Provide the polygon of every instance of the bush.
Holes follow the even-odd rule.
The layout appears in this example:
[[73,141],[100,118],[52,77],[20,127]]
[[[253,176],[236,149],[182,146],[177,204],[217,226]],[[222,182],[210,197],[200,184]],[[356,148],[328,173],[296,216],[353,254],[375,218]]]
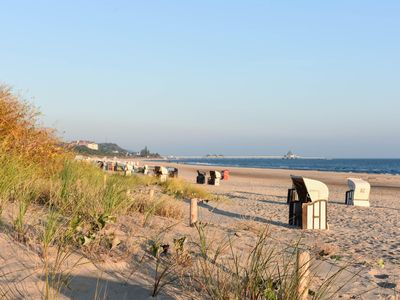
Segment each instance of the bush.
[[[158,194],[149,201],[143,197],[141,190],[160,184],[157,178],[148,176],[130,176],[110,175],[106,174],[96,166],[89,163],[75,161],[68,150],[59,145],[63,144],[58,140],[53,131],[40,127],[38,120],[39,113],[33,106],[22,100],[6,86],[0,86],[0,164],[2,168],[0,175],[0,214],[7,202],[16,202],[18,212],[15,217],[14,226],[20,236],[24,234],[24,217],[29,207],[33,203],[46,206],[53,212],[68,220],[69,234],[76,240],[82,239],[82,235],[94,236],[96,232],[103,228],[105,223],[113,221],[117,215],[125,214],[132,211],[141,212],[147,215],[158,215],[176,218],[181,218],[182,212],[182,207],[176,199]],[[183,181],[179,183],[184,189],[184,195],[194,192]],[[176,190],[172,194],[178,196]]]
[[68,153],[60,146],[61,144],[55,135],[54,130],[46,128],[40,127],[38,123],[39,112],[31,105],[12,93],[10,88],[5,86],[0,86],[0,148],[3,153],[13,154],[34,163],[38,163],[47,168],[46,172],[48,173],[49,169],[55,166],[54,162]]

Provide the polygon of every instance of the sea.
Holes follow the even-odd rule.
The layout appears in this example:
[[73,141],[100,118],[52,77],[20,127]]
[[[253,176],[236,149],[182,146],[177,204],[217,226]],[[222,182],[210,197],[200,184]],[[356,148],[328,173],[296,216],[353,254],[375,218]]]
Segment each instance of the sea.
[[183,158],[181,159],[170,159],[171,162],[201,166],[214,165],[224,167],[240,167],[257,168],[280,169],[303,170],[312,170],[336,172],[361,173],[380,174],[385,174],[400,175],[400,159],[306,159],[302,158],[298,159],[259,158]]

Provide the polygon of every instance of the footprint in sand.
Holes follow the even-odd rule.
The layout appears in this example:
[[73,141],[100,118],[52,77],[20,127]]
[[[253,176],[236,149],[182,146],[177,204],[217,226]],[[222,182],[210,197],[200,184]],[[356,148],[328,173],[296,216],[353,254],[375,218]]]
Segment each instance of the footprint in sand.
[[373,276],[376,278],[381,279],[385,279],[389,278],[389,275],[385,274],[378,274]]
[[377,283],[380,287],[390,289],[394,289],[398,286],[394,283],[386,282],[381,282]]

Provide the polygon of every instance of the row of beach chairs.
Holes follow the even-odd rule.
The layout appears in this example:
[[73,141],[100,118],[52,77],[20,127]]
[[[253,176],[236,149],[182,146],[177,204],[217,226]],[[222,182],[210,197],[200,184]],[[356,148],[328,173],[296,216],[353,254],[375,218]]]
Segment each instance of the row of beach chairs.
[[[303,229],[319,229],[323,230],[328,229],[327,218],[327,205],[329,194],[329,189],[323,182],[299,176],[291,176],[292,182],[292,188],[288,190],[287,202],[289,206],[289,225],[300,227]],[[345,200],[345,204],[357,206],[369,207],[370,184],[368,182],[358,178],[349,178],[348,183],[349,189],[346,193]]]
[[158,177],[159,177],[161,182],[165,182],[166,181],[168,177],[173,178],[177,178],[178,176],[178,169],[176,168],[170,167],[156,166],[154,169],[154,174]]
[[[122,173],[127,176],[132,175],[136,173],[141,173],[147,176],[151,170],[149,166],[145,165],[141,167],[131,162],[125,163],[118,162],[100,161],[95,162],[99,167],[105,171],[116,172]],[[178,176],[178,169],[173,167],[155,166],[153,170],[154,175],[158,177],[164,182],[169,177],[173,178]]]
[[207,179],[207,172],[198,170],[197,171],[198,174],[196,178],[196,183],[199,184],[205,184],[207,181],[207,184],[216,186],[220,185],[220,181],[223,180],[228,180],[229,178],[229,172],[228,170],[224,170],[221,172],[215,170],[209,171],[210,175]]

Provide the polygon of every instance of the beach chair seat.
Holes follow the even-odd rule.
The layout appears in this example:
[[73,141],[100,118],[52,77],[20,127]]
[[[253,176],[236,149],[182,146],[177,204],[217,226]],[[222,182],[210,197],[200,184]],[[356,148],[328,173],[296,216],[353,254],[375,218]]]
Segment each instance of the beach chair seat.
[[327,204],[329,193],[327,186],[322,182],[298,176],[291,176],[293,184],[293,188],[288,190],[288,197],[287,201],[289,204],[289,225],[300,227],[303,229],[321,229],[323,230],[328,229],[327,220]]
[[208,184],[211,185],[216,185],[216,186],[220,184],[221,177],[222,177],[220,172],[218,171],[210,171],[210,177],[208,179]]
[[348,178],[348,183],[349,189],[346,193],[345,204],[350,205],[366,207],[370,207],[369,197],[371,188],[369,183],[366,181],[359,178]]
[[206,173],[205,171],[201,171],[197,170],[198,175],[197,175],[196,179],[196,183],[199,184],[205,184],[206,182]]

